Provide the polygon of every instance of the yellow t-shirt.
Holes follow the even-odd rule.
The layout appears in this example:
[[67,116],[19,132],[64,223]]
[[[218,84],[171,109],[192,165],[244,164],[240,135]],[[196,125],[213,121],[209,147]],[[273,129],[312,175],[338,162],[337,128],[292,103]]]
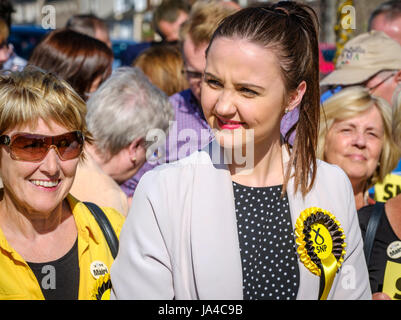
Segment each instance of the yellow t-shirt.
[[[101,289],[103,282],[108,280],[111,265],[114,260],[112,256],[106,240],[98,224],[92,214],[82,202],[80,202],[71,195],[67,195],[67,199],[71,208],[77,228],[78,234],[78,256],[80,272],[78,299],[83,300],[95,299],[96,294],[102,294]],[[25,300],[31,300],[44,299],[40,286],[33,272],[24,260],[8,243],[1,229],[0,230],[0,268],[1,272],[0,281],[0,300],[8,300],[12,299]],[[119,236],[125,218],[118,212],[111,208],[102,208],[112,225],[117,236]]]

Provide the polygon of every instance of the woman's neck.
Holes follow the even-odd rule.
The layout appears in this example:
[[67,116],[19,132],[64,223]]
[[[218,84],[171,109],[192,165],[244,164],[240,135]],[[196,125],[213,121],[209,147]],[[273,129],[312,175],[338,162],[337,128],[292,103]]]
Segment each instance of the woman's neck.
[[249,169],[245,170],[240,166],[235,163],[228,165],[232,178],[232,180],[240,184],[248,186],[259,187],[278,185],[282,184],[284,179],[282,157],[282,152],[280,140],[277,139],[271,143],[267,143],[261,144],[262,146],[255,145],[255,146],[250,154],[246,154],[246,163],[254,164]]
[[355,201],[356,209],[358,210],[362,207],[368,205],[367,200],[367,198],[366,181],[357,181],[351,180],[351,182],[353,189]]
[[28,240],[32,240],[41,235],[49,233],[53,231],[66,219],[70,216],[67,200],[65,200],[57,207],[53,211],[46,214],[31,212],[29,210],[15,204],[16,202],[12,201],[11,197],[6,194],[1,196],[0,205],[0,227],[6,236],[11,235],[14,237],[22,237]]

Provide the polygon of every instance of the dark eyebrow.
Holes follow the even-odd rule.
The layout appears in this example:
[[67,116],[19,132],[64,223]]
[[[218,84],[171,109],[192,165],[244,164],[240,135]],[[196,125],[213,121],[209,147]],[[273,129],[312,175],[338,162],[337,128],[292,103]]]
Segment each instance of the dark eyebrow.
[[[264,87],[249,83],[236,83],[235,85],[237,86],[248,87],[262,90],[266,89]],[[208,72],[205,72],[204,75],[208,77],[210,77],[216,80],[221,81],[219,78],[212,74]]]
[[244,87],[257,89],[262,90],[266,89],[264,87],[253,84],[247,83],[237,83],[236,86],[240,86]]

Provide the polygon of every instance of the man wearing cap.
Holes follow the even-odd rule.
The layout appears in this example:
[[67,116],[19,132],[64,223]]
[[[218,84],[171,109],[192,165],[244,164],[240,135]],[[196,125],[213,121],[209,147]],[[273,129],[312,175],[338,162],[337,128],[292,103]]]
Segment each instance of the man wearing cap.
[[[321,87],[329,86],[331,90],[339,86],[344,87],[354,85],[362,85],[369,89],[370,93],[383,98],[393,105],[397,95],[401,90],[401,45],[382,32],[373,30],[362,34],[354,38],[347,42],[337,62],[335,70],[323,79],[320,83]],[[323,100],[326,98],[322,95]]]
[[[383,98],[387,100],[390,104],[394,105],[397,96],[401,89],[401,45],[381,31],[371,31],[359,35],[346,43],[336,65],[336,69],[323,79],[320,83],[322,89],[321,102],[325,101],[329,97],[343,88],[348,86],[357,85],[362,85],[369,89],[370,93]],[[298,121],[298,110],[294,109],[291,113],[282,119],[281,126],[281,131],[283,135]],[[290,140],[290,143],[293,139],[293,135]]]

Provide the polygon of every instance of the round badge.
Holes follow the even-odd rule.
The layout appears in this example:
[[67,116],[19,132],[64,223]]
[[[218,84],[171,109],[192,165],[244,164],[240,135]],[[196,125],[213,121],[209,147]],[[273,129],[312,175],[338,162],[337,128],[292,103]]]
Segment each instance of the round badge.
[[387,255],[392,259],[397,259],[401,257],[401,241],[393,241],[387,248]]
[[101,261],[93,261],[90,266],[90,271],[92,275],[95,279],[97,279],[101,276],[103,276],[109,272],[109,271],[106,265]]

